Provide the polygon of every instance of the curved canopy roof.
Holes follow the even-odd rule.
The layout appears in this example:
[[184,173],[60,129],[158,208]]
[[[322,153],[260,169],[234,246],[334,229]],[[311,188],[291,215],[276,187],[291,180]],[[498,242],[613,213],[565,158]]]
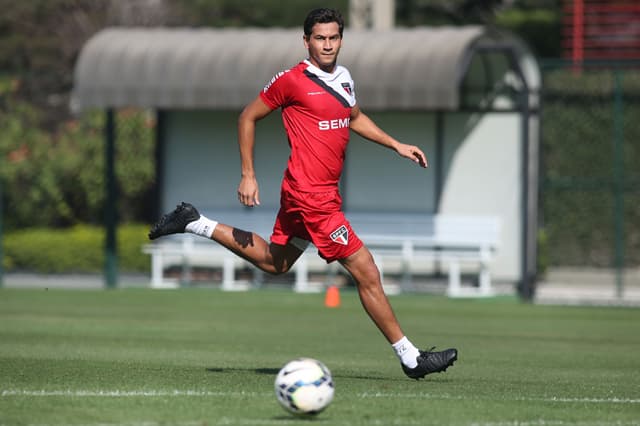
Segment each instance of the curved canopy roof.
[[[84,46],[75,67],[71,105],[73,110],[131,106],[178,109],[239,109],[252,100],[273,75],[294,65],[306,57],[300,29],[222,29],[108,28],[94,35]],[[460,88],[475,53],[500,46],[519,51],[523,50],[520,43],[488,32],[483,26],[396,29],[387,32],[345,31],[339,63],[349,68],[354,79],[358,103],[366,109],[431,109],[454,110],[460,106]],[[504,78],[504,73],[489,78]]]

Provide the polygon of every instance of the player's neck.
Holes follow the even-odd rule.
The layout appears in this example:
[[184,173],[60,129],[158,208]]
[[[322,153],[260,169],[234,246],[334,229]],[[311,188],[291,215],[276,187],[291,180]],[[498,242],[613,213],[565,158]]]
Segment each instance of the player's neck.
[[318,68],[325,72],[330,74],[334,72],[336,68],[336,63],[331,64],[333,65],[323,66],[318,66]]
[[337,62],[334,62],[330,64],[324,65],[322,65],[318,63],[311,58],[307,58],[307,61],[314,66],[324,72],[331,74],[334,72],[337,66]]

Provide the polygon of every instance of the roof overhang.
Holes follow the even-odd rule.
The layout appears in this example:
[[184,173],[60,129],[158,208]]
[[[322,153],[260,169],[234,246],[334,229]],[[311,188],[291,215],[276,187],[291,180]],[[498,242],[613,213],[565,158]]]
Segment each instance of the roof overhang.
[[[108,28],[94,35],[82,49],[75,67],[71,106],[74,111],[96,108],[115,108],[131,106],[167,109],[239,109],[251,101],[274,74],[295,64],[306,57],[300,29],[220,29]],[[426,28],[425,27],[378,32],[346,30],[339,61],[349,69],[356,83],[355,88],[359,105],[367,109],[428,110],[457,110],[461,105],[460,89],[476,54],[489,50],[492,45],[511,48],[515,57],[529,57],[522,44],[508,36],[493,33],[480,26]],[[504,71],[495,72],[488,79],[504,79]]]

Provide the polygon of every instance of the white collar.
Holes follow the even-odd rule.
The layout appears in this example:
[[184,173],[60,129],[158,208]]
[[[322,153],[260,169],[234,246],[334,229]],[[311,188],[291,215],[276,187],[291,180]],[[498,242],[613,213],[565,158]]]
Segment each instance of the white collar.
[[340,73],[338,73],[340,66],[336,64],[332,73],[330,73],[326,72],[314,65],[307,59],[306,58],[303,62],[309,66],[310,70],[310,71],[319,76],[326,78],[333,78]]

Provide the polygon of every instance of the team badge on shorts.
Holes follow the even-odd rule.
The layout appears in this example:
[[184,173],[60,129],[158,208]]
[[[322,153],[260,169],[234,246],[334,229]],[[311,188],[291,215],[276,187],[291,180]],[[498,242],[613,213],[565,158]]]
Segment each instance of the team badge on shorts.
[[335,242],[343,245],[347,245],[348,243],[348,231],[345,225],[342,225],[337,229],[330,234],[330,238]]

